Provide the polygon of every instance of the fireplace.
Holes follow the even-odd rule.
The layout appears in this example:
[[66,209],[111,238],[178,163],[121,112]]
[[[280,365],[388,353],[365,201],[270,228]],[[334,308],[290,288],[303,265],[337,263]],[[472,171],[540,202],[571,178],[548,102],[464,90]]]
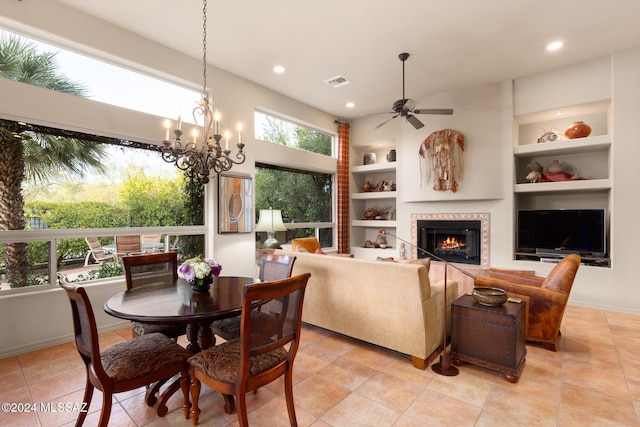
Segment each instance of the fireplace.
[[[421,220],[417,222],[418,235],[417,233],[417,246],[449,262],[480,265],[480,237],[481,225],[480,221],[452,220],[447,221],[441,220],[432,221],[428,220]],[[419,251],[418,258],[423,258],[429,255]]]
[[[484,266],[488,265],[488,258],[489,214],[466,214],[412,214],[412,243],[425,250],[449,262]],[[429,257],[424,253],[415,249],[412,257],[419,258]]]

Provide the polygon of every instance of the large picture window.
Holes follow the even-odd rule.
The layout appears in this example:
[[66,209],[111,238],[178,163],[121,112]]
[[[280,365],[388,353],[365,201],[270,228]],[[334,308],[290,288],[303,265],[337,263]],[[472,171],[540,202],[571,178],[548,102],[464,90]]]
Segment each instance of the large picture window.
[[256,213],[261,209],[278,209],[282,211],[283,220],[288,229],[286,239],[288,243],[292,238],[314,236],[318,238],[322,247],[333,247],[333,230],[334,226],[333,215],[333,175],[279,167],[260,163],[256,166]]

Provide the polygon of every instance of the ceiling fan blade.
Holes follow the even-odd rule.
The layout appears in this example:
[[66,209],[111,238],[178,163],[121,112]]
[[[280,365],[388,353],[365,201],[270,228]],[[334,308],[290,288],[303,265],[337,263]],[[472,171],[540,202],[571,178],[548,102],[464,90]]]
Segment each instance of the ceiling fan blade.
[[405,111],[410,111],[414,109],[418,104],[419,103],[412,99],[407,99],[405,103],[404,104],[403,109],[407,110]]
[[383,126],[393,119],[399,116],[397,114],[393,116],[376,126],[374,129],[377,129]]
[[412,114],[408,114],[406,117],[406,120],[413,125],[415,129],[419,129],[423,127],[424,126],[422,122],[413,115]]
[[429,114],[448,115],[452,115],[453,113],[453,109],[417,109],[412,111],[412,113],[417,114]]

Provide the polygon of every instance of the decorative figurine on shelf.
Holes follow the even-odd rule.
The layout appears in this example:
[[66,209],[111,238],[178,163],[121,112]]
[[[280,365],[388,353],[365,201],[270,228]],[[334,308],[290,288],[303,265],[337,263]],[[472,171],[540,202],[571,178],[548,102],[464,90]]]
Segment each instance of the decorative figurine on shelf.
[[566,138],[570,139],[581,138],[589,136],[591,132],[591,127],[582,121],[577,121],[572,123],[572,125],[565,130],[564,134]]
[[365,165],[369,165],[377,163],[376,162],[376,154],[374,153],[366,153],[364,156],[363,160],[363,164]]
[[542,173],[538,171],[532,171],[527,174],[526,179],[528,181],[531,183],[536,183],[541,182],[542,177]]
[[372,188],[372,186],[371,184],[368,180],[364,182],[361,187],[362,192],[370,192]]
[[559,140],[560,136],[561,136],[559,132],[555,130],[548,130],[550,131],[546,131],[537,139],[537,143],[554,142]]

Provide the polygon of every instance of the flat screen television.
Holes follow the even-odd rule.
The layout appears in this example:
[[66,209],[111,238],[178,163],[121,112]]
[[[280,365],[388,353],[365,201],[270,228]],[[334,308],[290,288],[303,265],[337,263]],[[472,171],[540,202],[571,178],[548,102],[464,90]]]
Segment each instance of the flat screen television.
[[553,254],[578,253],[583,256],[592,257],[606,257],[607,253],[606,236],[606,214],[604,209],[578,209],[568,210],[518,210],[517,215],[516,251],[517,253]]

